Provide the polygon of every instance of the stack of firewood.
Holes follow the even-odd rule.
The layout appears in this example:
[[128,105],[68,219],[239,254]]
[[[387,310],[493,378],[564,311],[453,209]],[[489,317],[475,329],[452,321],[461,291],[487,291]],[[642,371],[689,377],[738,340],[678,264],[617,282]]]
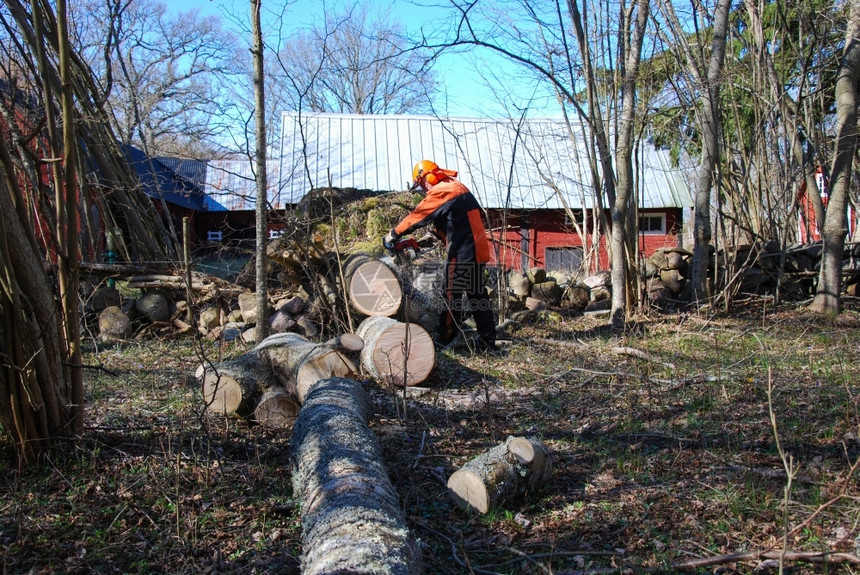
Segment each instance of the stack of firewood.
[[[106,339],[127,339],[133,333],[154,324],[160,329],[170,325],[184,332],[193,327],[208,339],[232,340],[244,337],[248,342],[257,321],[256,296],[249,287],[248,266],[238,276],[235,283],[196,272],[188,275],[167,270],[142,275],[129,266],[90,266],[92,280],[84,283],[92,288],[83,290],[88,316],[94,320],[106,309],[116,307],[103,314],[101,336]],[[332,328],[354,326],[365,317],[380,315],[393,317],[403,313],[403,289],[398,269],[389,262],[363,254],[340,255],[322,252],[316,244],[302,250],[278,240],[268,245],[270,285],[268,317],[270,333],[295,332],[312,339],[333,331],[344,331]],[[139,296],[121,297],[117,287],[105,287],[105,276],[122,285],[123,293],[140,292]],[[193,317],[196,322],[192,327],[186,322]],[[195,314],[189,314],[189,299]]]
[[660,248],[643,262],[641,274],[646,283],[647,294],[650,304],[658,308],[667,309],[680,300],[688,278],[692,254],[680,248]]
[[611,296],[609,272],[601,272],[585,277],[558,271],[548,271],[541,267],[532,267],[524,273],[512,272],[507,276],[508,288],[508,308],[515,312],[520,310],[537,311],[554,307],[579,311],[600,310]]

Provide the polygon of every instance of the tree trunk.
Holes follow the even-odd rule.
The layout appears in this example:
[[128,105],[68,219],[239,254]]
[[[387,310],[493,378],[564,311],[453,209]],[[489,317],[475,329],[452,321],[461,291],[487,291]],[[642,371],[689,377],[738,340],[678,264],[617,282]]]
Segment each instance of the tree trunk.
[[255,131],[256,139],[255,162],[256,196],[255,212],[256,234],[255,272],[257,305],[257,319],[255,327],[255,340],[258,344],[268,335],[267,276],[266,256],[267,244],[267,183],[266,152],[267,148],[265,119],[264,58],[260,16],[261,0],[250,0],[253,40],[252,52],[254,72],[253,77],[255,100]]
[[403,297],[401,283],[395,272],[381,260],[374,259],[364,254],[356,254],[345,261],[343,267],[345,285],[344,290],[352,308],[364,317],[371,316],[394,316],[400,308]]
[[721,129],[719,95],[722,72],[725,59],[727,27],[731,4],[730,0],[719,0],[714,11],[714,24],[710,58],[707,65],[698,52],[690,46],[687,31],[680,21],[671,2],[664,0],[661,5],[683,55],[689,77],[702,95],[701,131],[702,137],[702,148],[695,180],[694,246],[690,280],[690,299],[695,303],[702,303],[708,300],[707,279],[712,234],[710,206],[715,170],[720,154],[719,150]]
[[[648,0],[637,0],[626,15],[631,18],[618,36],[628,39],[629,43],[621,47],[623,62],[620,91],[622,100],[616,146],[613,154],[608,142],[598,101],[601,90],[592,64],[590,51],[583,24],[583,17],[575,0],[569,0],[567,4],[578,42],[584,66],[589,109],[588,120],[599,151],[604,186],[611,209],[612,228],[609,246],[612,287],[612,300],[611,323],[616,328],[625,326],[630,309],[629,303],[633,298],[629,284],[636,255],[634,247],[636,243],[635,226],[629,225],[633,192],[633,179],[632,156],[634,145],[634,130],[636,87],[644,35],[650,11]],[[612,157],[617,167],[613,168]]]
[[505,443],[496,446],[472,460],[451,475],[447,483],[450,496],[463,510],[481,514],[485,514],[491,509],[529,490],[537,490],[551,477],[552,467],[547,451],[543,445],[535,439],[529,439],[521,437],[508,437]]
[[83,432],[84,398],[81,341],[81,330],[78,303],[80,248],[78,202],[78,177],[76,173],[77,137],[75,127],[73,81],[71,69],[67,11],[65,0],[57,0],[57,28],[59,67],[62,90],[60,97],[63,130],[62,149],[62,177],[54,182],[56,198],[58,253],[58,273],[63,325],[67,344],[66,366],[71,387],[71,426],[74,434],[79,435]]
[[264,351],[276,376],[283,386],[303,404],[309,387],[321,379],[336,377],[348,378],[356,376],[357,368],[349,358],[338,350],[328,346],[311,342],[296,333],[290,332],[272,335],[258,345],[254,351],[260,353]]
[[855,153],[857,134],[857,92],[860,73],[860,0],[851,0],[850,11],[843,57],[836,81],[837,132],[835,144],[836,150],[831,171],[831,188],[825,216],[825,223],[822,231],[823,247],[817,291],[811,306],[814,311],[837,314],[841,311],[841,279],[845,237],[847,233],[847,206],[849,189],[851,184],[853,157]]
[[[626,265],[624,265],[623,240],[618,241],[625,229],[614,225],[616,221],[626,219],[626,214],[617,212],[617,206],[626,205],[627,199],[618,200],[617,193],[615,168],[612,160],[614,156],[600,106],[601,90],[595,69],[589,41],[586,35],[586,18],[579,9],[577,0],[567,0],[567,7],[574,33],[577,39],[583,70],[587,98],[588,112],[580,111],[581,116],[585,119],[591,129],[598,156],[594,161],[600,168],[592,166],[592,178],[596,192],[595,205],[602,205],[601,193],[605,191],[606,197],[610,206],[614,232],[610,232],[610,239],[607,246],[612,270],[611,276],[613,293],[612,306],[612,323],[617,326],[626,322]],[[634,94],[627,94],[632,99]]]
[[625,326],[636,299],[632,281],[635,277],[637,252],[636,247],[637,223],[634,188],[633,151],[635,146],[634,125],[636,118],[636,90],[645,28],[650,14],[649,1],[637,0],[630,9],[631,15],[636,20],[628,23],[630,45],[626,46],[624,72],[622,80],[622,107],[616,147],[616,166],[617,184],[615,201],[613,206],[611,240],[612,247],[611,256],[612,301],[611,320],[613,327],[619,328]]
[[364,340],[364,346],[360,354],[361,364],[373,377],[391,385],[400,386],[414,386],[426,380],[435,365],[435,349],[432,339],[425,329],[414,323],[406,324],[385,316],[373,316],[364,320],[355,333]]
[[420,573],[420,550],[410,539],[397,494],[383,465],[379,446],[367,423],[372,412],[369,400],[359,382],[337,377],[319,381],[310,388],[295,424],[290,444],[293,494],[301,503],[303,535],[302,574],[307,575],[344,573],[409,575]]
[[710,204],[713,186],[715,168],[720,154],[719,149],[721,128],[719,98],[721,77],[725,59],[727,28],[731,5],[731,0],[719,0],[715,10],[711,57],[707,70],[707,80],[701,91],[707,96],[703,98],[702,129],[703,146],[697,171],[695,193],[694,246],[691,275],[692,299],[695,303],[708,301],[707,276],[712,234],[710,215]]

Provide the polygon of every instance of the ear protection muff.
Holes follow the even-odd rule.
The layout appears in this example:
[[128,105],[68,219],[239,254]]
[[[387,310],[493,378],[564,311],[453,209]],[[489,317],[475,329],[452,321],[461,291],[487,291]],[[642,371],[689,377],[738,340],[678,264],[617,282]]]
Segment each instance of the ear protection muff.
[[424,180],[430,185],[436,185],[440,180],[437,174],[433,172],[429,172],[424,176]]

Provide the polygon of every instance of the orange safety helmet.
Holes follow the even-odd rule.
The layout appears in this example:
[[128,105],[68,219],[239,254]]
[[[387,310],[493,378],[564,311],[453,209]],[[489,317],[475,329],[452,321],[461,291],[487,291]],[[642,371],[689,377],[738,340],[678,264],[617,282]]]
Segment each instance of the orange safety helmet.
[[417,189],[420,185],[422,181],[426,181],[429,185],[434,185],[448,177],[456,177],[458,172],[454,171],[441,169],[435,162],[426,159],[418,162],[414,165],[413,172],[413,179],[412,190]]

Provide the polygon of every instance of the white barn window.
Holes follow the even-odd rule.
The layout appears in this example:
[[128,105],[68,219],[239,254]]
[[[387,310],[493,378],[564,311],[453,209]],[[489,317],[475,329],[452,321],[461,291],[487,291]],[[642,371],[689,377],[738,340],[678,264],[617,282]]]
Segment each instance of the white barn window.
[[660,235],[666,233],[666,213],[660,213],[658,214],[644,214],[639,216],[639,232],[648,235]]

